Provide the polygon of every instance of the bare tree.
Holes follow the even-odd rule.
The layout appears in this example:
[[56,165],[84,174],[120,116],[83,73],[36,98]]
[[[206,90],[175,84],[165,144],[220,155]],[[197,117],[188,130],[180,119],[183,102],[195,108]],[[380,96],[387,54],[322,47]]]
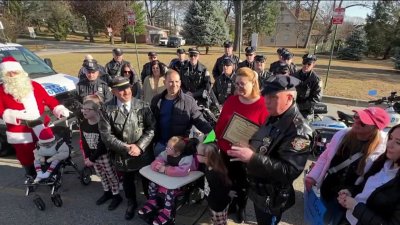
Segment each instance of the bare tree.
[[164,0],[156,0],[158,1],[152,0],[144,0],[147,14],[147,20],[149,25],[154,26],[155,26],[155,19],[159,14],[164,3],[168,1]]
[[311,35],[313,27],[314,24],[317,17],[317,16],[319,9],[319,5],[321,1],[322,0],[309,0],[311,1],[307,1],[309,5],[310,23],[310,25],[308,29],[305,43],[303,47],[306,48],[308,47],[309,42]]
[[300,21],[298,24],[297,22],[295,28],[294,32],[295,30],[296,40],[296,48],[300,47],[299,46],[299,42],[298,44],[300,37],[302,37],[306,35],[307,25]]

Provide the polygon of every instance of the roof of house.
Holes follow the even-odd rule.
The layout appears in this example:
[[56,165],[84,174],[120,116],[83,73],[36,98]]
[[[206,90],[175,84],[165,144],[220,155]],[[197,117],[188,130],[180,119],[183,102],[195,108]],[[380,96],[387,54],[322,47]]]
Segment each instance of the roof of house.
[[170,31],[168,29],[164,29],[162,28],[149,25],[146,24],[145,27],[147,30],[151,30],[164,31]]

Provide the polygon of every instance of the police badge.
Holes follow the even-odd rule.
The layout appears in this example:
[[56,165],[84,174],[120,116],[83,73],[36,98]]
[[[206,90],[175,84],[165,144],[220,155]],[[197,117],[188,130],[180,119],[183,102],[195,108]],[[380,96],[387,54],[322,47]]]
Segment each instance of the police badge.
[[271,143],[271,139],[270,137],[267,137],[263,138],[263,144],[260,148],[260,153],[262,154],[266,154],[268,150],[268,148]]
[[291,143],[294,150],[299,151],[304,149],[310,145],[310,141],[306,139],[298,137],[296,137]]

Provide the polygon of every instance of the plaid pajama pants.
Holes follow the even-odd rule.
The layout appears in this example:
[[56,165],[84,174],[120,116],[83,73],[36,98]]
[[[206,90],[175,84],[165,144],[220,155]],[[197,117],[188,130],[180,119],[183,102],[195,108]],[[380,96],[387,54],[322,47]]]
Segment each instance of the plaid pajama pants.
[[114,195],[119,193],[119,182],[118,177],[115,170],[111,165],[109,158],[107,154],[105,154],[101,156],[94,162],[94,167],[97,174],[101,179],[101,181],[104,191],[109,191],[111,190],[113,194]]
[[210,208],[209,210],[210,210],[211,217],[211,221],[213,225],[227,225],[227,220],[229,204],[228,204],[226,208],[222,211],[218,212],[214,211]]

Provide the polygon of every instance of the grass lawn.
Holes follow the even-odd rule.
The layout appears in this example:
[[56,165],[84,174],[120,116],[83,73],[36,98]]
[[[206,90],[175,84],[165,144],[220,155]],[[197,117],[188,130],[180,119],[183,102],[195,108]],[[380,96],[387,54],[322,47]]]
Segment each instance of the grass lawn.
[[[362,61],[347,61],[334,59],[331,64],[331,68],[326,88],[323,94],[334,96],[361,99],[367,100],[374,98],[367,95],[368,90],[376,89],[379,96],[387,96],[392,91],[396,91],[400,92],[400,72],[393,69],[393,63],[389,60],[384,60],[366,59]],[[76,52],[72,53],[63,53],[48,55],[44,56],[52,59],[56,71],[76,75],[80,68],[84,57],[89,52]],[[138,46],[140,70],[142,69],[143,64],[147,62],[147,52],[151,50],[158,52],[159,60],[169,65],[170,60],[175,57],[176,48],[171,48],[139,44]],[[200,48],[201,54],[199,61],[204,64],[211,73],[212,69],[217,58],[221,56],[223,52],[223,48],[217,47],[212,47],[206,56],[204,48]],[[131,62],[138,72],[139,68],[133,44],[117,44],[114,46],[121,47],[125,52],[125,59]],[[328,56],[318,56],[317,65],[315,69],[325,84],[325,82],[329,58]],[[110,47],[103,51],[94,51],[90,54],[104,66],[112,57],[111,50],[114,47]],[[275,53],[276,48],[266,47],[261,47],[258,51],[259,54],[267,55],[267,68],[269,68],[269,64],[278,59]],[[295,62],[300,69],[301,60],[301,56],[306,53],[307,49],[296,49],[292,49],[295,55]],[[101,39],[100,43],[107,43],[106,40]],[[242,52],[241,56],[242,60],[246,57]],[[192,46],[185,46],[186,49]],[[74,41],[79,39],[73,38]]]

